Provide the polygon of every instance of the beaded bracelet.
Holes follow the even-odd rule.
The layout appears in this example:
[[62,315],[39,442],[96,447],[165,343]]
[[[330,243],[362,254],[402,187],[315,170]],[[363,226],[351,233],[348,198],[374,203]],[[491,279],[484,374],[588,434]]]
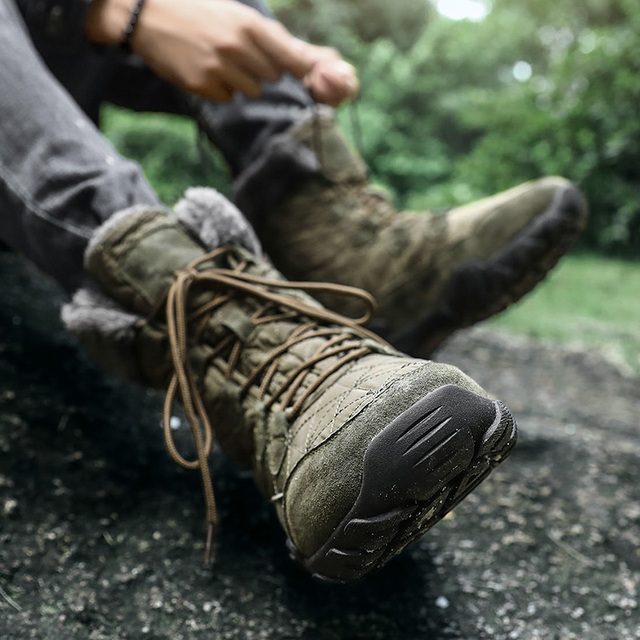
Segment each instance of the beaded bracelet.
[[132,54],[131,44],[131,40],[141,11],[145,0],[137,0],[129,16],[129,19],[121,38],[119,45],[119,47],[129,54]]

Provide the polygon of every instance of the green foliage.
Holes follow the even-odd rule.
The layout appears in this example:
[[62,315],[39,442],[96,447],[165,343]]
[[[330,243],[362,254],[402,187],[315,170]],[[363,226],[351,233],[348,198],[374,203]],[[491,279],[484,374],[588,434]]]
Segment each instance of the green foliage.
[[640,270],[640,262],[607,258],[591,254],[579,254],[566,257],[530,295],[490,321],[491,326],[514,333],[568,344],[581,349],[597,349],[631,373],[640,373]]
[[430,15],[434,11],[426,1],[406,0],[324,0],[276,0],[269,3],[271,7],[294,34],[311,42],[333,46],[339,49],[343,55],[351,56],[352,41],[372,42],[380,38],[390,38],[401,52],[411,48],[423,31]]
[[[482,92],[460,112],[460,124],[482,129],[483,135],[468,155],[457,163],[455,175],[468,177],[476,189],[496,190],[528,177],[544,174],[562,174],[577,182],[585,192],[591,206],[591,218],[585,239],[591,246],[606,250],[625,250],[636,253],[640,247],[640,202],[637,195],[640,178],[640,121],[637,116],[637,106],[640,102],[640,64],[637,53],[640,42],[640,5],[622,0],[607,2],[593,0],[573,14],[564,3],[555,3],[555,13],[542,15],[544,22],[537,30],[537,37],[546,47],[529,82],[503,87],[497,96]],[[526,5],[533,10],[552,5],[539,0]],[[492,19],[501,19],[498,5]],[[599,25],[593,22],[594,15],[603,21]],[[553,16],[558,22],[549,23]]]
[[188,187],[205,185],[213,187],[224,193],[229,192],[229,183],[228,172],[222,159],[214,153],[208,144],[198,141],[198,132],[195,124],[186,119],[175,116],[154,114],[134,114],[112,107],[106,107],[101,114],[102,126],[106,135],[118,150],[124,155],[134,159],[140,163],[149,182],[159,195],[161,200],[169,205],[174,204]]

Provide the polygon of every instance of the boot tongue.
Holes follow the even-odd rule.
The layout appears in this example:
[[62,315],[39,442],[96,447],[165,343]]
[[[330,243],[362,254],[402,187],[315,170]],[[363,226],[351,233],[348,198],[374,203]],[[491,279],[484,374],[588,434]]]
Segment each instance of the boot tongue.
[[205,254],[205,250],[188,234],[180,223],[163,209],[146,208],[142,210],[130,210],[117,214],[98,229],[87,250],[86,261],[88,271],[111,297],[127,309],[146,315],[156,308],[163,298],[174,279],[175,272],[184,269],[186,265]]
[[361,181],[367,179],[367,170],[363,160],[349,144],[331,116],[315,116],[297,125],[292,131],[292,136],[316,154],[323,175],[330,180],[335,182],[350,181]]

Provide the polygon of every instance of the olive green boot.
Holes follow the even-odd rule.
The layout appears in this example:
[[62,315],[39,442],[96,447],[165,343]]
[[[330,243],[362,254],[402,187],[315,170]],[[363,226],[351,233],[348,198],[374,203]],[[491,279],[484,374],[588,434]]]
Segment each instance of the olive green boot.
[[[564,253],[585,224],[586,205],[579,191],[563,178],[551,177],[527,183],[502,193],[441,214],[396,211],[389,197],[369,185],[364,164],[344,139],[331,116],[323,115],[310,118],[275,138],[238,181],[236,194],[239,206],[253,221],[264,247],[277,268],[290,278],[341,283],[360,287],[372,293],[378,302],[378,330],[397,347],[414,354],[429,355],[451,332],[477,322],[507,307],[533,288]],[[323,303],[342,313],[351,313],[350,300],[322,296]]]
[[[203,476],[210,536],[217,523],[207,459],[211,446],[213,429],[222,448],[239,463],[251,469],[262,493],[273,505],[285,531],[292,556],[313,574],[334,581],[351,581],[378,567],[435,524],[487,476],[491,469],[505,457],[515,442],[515,424],[507,409],[456,368],[403,356],[349,319],[328,311],[243,247],[228,245],[216,248],[204,239],[198,221],[185,224],[161,210],[146,208],[124,212],[99,229],[87,252],[87,267],[104,292],[81,292],[64,311],[65,320],[97,360],[146,384],[166,388],[165,434],[171,455],[184,466],[199,469]],[[181,401],[193,431],[198,457],[186,461],[175,448],[169,424],[173,399]]]

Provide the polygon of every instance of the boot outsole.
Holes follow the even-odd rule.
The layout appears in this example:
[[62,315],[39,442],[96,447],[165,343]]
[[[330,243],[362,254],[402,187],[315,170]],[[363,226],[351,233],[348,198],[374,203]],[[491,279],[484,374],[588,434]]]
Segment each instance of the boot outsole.
[[559,187],[549,208],[538,216],[504,248],[486,260],[475,260],[460,266],[453,274],[448,290],[439,306],[411,325],[385,337],[398,349],[416,356],[428,357],[454,332],[483,320],[503,310],[533,289],[565,253],[585,226],[587,205],[580,191],[572,186]]
[[428,394],[394,420],[373,439],[365,452],[360,493],[352,508],[322,547],[310,557],[304,557],[289,539],[288,546],[292,557],[318,578],[334,582],[353,582],[372,570],[381,566],[437,523],[487,477],[493,468],[507,456],[516,441],[516,424],[508,409],[498,401],[488,399],[454,385],[446,385]]

